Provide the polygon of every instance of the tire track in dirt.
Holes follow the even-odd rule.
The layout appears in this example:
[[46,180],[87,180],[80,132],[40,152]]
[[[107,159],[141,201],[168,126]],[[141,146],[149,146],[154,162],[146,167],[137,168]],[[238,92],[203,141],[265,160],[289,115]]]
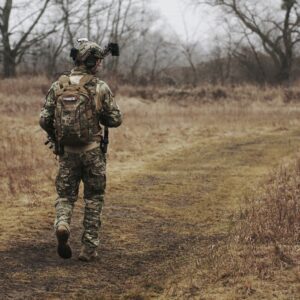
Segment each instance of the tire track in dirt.
[[[221,139],[205,139],[148,163],[142,168],[122,176],[122,181],[109,185],[103,217],[99,260],[86,264],[76,260],[80,246],[80,237],[82,217],[82,204],[78,201],[73,220],[71,242],[75,258],[68,261],[60,260],[55,253],[56,244],[51,228],[37,230],[26,236],[15,239],[11,238],[9,248],[0,252],[1,258],[0,275],[1,299],[76,299],[80,298],[107,299],[146,299],[163,295],[171,279],[174,284],[178,275],[184,272],[189,265],[193,264],[193,254],[202,248],[207,249],[209,245],[225,238],[230,216],[247,187],[245,183],[254,183],[269,170],[271,165],[283,157],[294,153],[300,144],[297,132],[284,133],[263,133],[259,136],[242,136],[237,138],[225,137]],[[283,147],[292,138],[289,146]]]

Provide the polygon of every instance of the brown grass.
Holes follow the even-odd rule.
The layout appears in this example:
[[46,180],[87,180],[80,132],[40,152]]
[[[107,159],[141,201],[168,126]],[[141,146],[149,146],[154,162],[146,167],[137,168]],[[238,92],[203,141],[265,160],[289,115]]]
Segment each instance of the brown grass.
[[[299,251],[300,229],[300,203],[299,198],[300,176],[300,162],[297,158],[295,161],[287,163],[274,170],[253,194],[246,199],[246,209],[243,209],[239,215],[230,238],[230,243],[226,245],[225,250],[226,256],[224,256],[224,247],[219,247],[223,253],[220,257],[224,260],[222,264],[227,266],[227,270],[231,268],[230,273],[240,276],[244,275],[256,274],[262,279],[271,277],[275,270],[282,269],[289,269],[293,266],[297,265],[300,258]],[[231,257],[231,263],[227,260]]]
[[[300,270],[299,264],[300,256],[299,249],[300,227],[300,203],[299,199],[300,167],[299,158],[293,158],[275,169],[260,183],[252,187],[252,189],[241,203],[242,209],[234,214],[229,236],[224,240],[213,242],[194,257],[195,265],[189,265],[188,279],[183,282],[191,281],[189,285],[177,287],[167,293],[166,296],[175,295],[182,295],[193,296],[193,290],[200,290],[204,286],[216,291],[221,288],[222,296],[218,294],[218,299],[263,299],[274,296],[279,299],[298,299],[300,288],[299,282]],[[213,299],[210,293],[205,299]]]
[[48,79],[44,76],[42,75],[43,76],[35,77],[27,76],[15,78],[4,79],[0,80],[0,90],[2,94],[7,95],[25,95],[29,96],[36,95],[41,95],[41,93],[46,93],[49,88],[50,83]]
[[300,161],[297,160],[288,166],[284,165],[272,173],[262,187],[260,192],[256,192],[254,196],[248,200],[248,207],[241,215],[241,219],[238,230],[239,234],[238,239],[244,242],[254,243],[277,242],[287,244],[297,244],[300,240]]
[[130,97],[135,97],[146,100],[158,102],[162,100],[166,100],[178,103],[182,105],[188,105],[188,103],[205,103],[216,102],[219,104],[223,102],[235,101],[247,103],[255,101],[266,102],[280,101],[284,103],[297,102],[300,100],[300,89],[296,86],[290,88],[274,87],[269,86],[261,87],[253,85],[232,85],[234,86],[210,85],[206,84],[196,88],[192,88],[188,86],[176,87],[162,87],[150,86],[146,87],[122,86],[118,90],[122,95]]

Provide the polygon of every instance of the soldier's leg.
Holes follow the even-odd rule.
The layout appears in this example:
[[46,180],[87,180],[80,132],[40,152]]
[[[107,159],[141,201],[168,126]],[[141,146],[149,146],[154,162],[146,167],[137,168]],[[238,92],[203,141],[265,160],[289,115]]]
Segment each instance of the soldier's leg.
[[87,152],[84,159],[84,169],[83,173],[84,191],[85,209],[83,225],[84,227],[84,232],[82,238],[82,242],[86,249],[95,250],[99,244],[99,231],[101,223],[100,219],[100,215],[102,208],[104,200],[104,196],[106,184],[106,178],[105,171],[106,167],[105,156],[98,146],[98,148],[92,150]]
[[60,226],[65,226],[69,232],[70,230],[70,225],[74,204],[77,199],[78,195],[78,191],[81,177],[81,169],[80,158],[79,154],[71,153],[66,153],[59,158],[59,171],[56,180],[56,188],[58,196],[55,204],[56,212],[55,224],[54,225],[56,230]]

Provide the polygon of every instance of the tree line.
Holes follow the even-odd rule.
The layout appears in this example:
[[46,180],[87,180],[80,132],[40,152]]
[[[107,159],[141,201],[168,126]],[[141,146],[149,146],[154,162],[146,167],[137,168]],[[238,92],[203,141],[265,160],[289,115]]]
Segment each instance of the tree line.
[[149,1],[141,0],[30,0],[1,0],[0,7],[0,58],[2,66],[1,73],[2,77],[13,77],[21,73],[39,74],[44,73],[52,78],[69,69],[71,65],[69,54],[71,47],[75,46],[77,37],[85,37],[98,43],[103,46],[110,41],[119,43],[122,56],[106,59],[104,63],[104,71],[121,82],[133,84],[167,84],[171,85],[188,84],[195,86],[203,82],[220,83],[256,82],[261,84],[270,83],[287,83],[298,78],[300,74],[298,63],[300,59],[299,51],[300,39],[300,19],[299,4],[297,0],[273,0],[269,3],[256,0],[188,0],[190,9],[198,9],[200,17],[202,10],[208,7],[214,12],[222,25],[216,32],[214,40],[208,52],[204,52],[200,39],[179,36],[175,33],[165,29],[160,14],[152,9]]

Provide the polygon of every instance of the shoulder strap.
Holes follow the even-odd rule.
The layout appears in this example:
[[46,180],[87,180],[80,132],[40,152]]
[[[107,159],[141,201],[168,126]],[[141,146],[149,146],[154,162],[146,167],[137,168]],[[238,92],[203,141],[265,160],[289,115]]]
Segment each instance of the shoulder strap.
[[70,83],[69,76],[65,75],[61,75],[58,79],[58,84],[59,88],[56,90],[55,91],[55,97],[57,97],[61,95],[66,87],[70,85]]
[[61,87],[61,88],[65,88],[66,86],[70,85],[70,81],[69,76],[65,75],[61,75],[63,76],[60,76],[58,80]]
[[83,76],[82,77],[79,82],[79,85],[83,86],[93,79],[95,77],[92,75],[87,74]]

